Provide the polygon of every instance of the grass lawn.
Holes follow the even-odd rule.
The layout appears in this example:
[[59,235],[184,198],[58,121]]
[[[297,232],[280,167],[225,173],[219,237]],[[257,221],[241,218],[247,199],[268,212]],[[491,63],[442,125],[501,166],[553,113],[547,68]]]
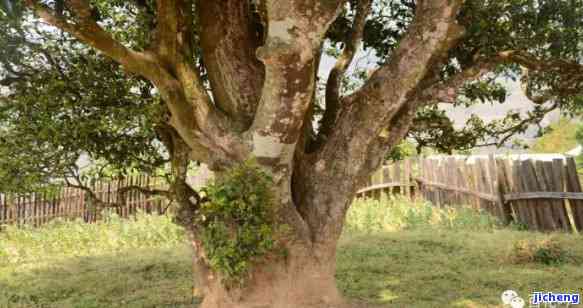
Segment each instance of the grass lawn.
[[[581,239],[570,236],[562,236],[558,238],[565,247],[580,245],[571,252],[579,258],[559,265],[545,265],[537,263],[515,264],[507,259],[515,243],[521,240],[532,240],[534,235],[518,231],[470,232],[451,231],[417,230],[345,238],[339,251],[337,276],[339,285],[347,296],[388,307],[502,307],[499,296],[504,290],[513,289],[526,299],[533,290],[564,291],[580,291],[583,287],[583,268],[580,262],[583,256]],[[538,234],[537,238],[541,239],[545,236]]]
[[[490,218],[463,210],[454,211],[436,210],[425,204],[407,204],[401,200],[386,202],[358,202],[350,212],[345,233],[339,245],[337,279],[339,287],[347,297],[374,307],[502,307],[499,298],[502,291],[512,288],[525,298],[534,290],[583,292],[583,248],[581,236],[561,234],[549,235],[496,227]],[[57,223],[39,230],[11,228],[0,234],[0,307],[194,307],[191,292],[190,251],[181,243],[183,234],[164,217],[148,217],[143,215],[133,222],[124,222],[114,217],[106,222],[89,226],[78,223]]]

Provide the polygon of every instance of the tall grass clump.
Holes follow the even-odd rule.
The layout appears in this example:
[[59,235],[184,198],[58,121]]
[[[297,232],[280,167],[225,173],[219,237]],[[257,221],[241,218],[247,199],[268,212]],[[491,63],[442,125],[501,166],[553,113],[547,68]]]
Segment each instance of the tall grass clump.
[[424,228],[442,228],[456,230],[493,230],[499,224],[496,218],[483,211],[467,207],[455,207],[439,208],[435,207],[429,202],[422,200],[411,200],[401,196],[389,196],[381,200],[367,199],[356,199],[347,215],[346,228],[347,232],[363,232],[367,233],[386,232]]
[[508,254],[508,259],[511,263],[516,264],[536,263],[548,265],[559,265],[572,260],[569,252],[561,241],[552,237],[541,239],[525,239],[515,242]]
[[164,215],[154,215],[139,213],[134,217],[129,219],[122,219],[117,214],[105,211],[103,215],[104,219],[90,225],[80,220],[68,221],[60,219],[56,219],[43,227],[35,228],[28,226],[19,227],[13,226],[6,226],[0,233],[0,263],[22,263],[40,261],[49,258],[62,258],[74,256],[91,256],[122,251],[129,249],[155,247],[159,248],[174,247],[179,243],[184,242],[185,237],[182,229],[172,222],[171,218]]

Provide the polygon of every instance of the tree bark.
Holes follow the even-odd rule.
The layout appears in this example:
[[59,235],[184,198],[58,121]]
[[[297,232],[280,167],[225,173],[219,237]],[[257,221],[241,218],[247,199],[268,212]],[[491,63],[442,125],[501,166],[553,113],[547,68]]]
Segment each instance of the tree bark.
[[[290,202],[294,205],[300,202],[308,202],[304,208],[318,208],[315,202],[327,202],[326,208],[347,209],[348,199],[351,195],[344,192],[340,194],[330,182],[326,191],[320,190],[315,197],[311,193],[308,198],[293,201],[290,195],[291,182],[284,180],[283,188],[277,189],[275,193],[280,203],[287,202],[289,204],[280,204],[279,221],[291,227],[284,235],[277,235],[278,249],[285,248],[285,254],[275,252],[253,262],[251,270],[242,288],[228,288],[221,282],[221,273],[213,272],[208,266],[204,249],[195,235],[190,238],[195,252],[194,261],[198,277],[196,283],[203,298],[201,308],[255,308],[259,307],[296,308],[350,307],[337,288],[335,279],[337,242],[342,230],[344,216],[337,220],[332,232],[318,234],[317,241],[313,239],[314,233],[310,233],[301,216],[289,213]],[[335,195],[339,198],[329,198]]]
[[296,246],[289,247],[291,254],[284,259],[265,259],[255,267],[244,288],[240,289],[227,289],[213,274],[209,273],[205,280],[206,284],[203,288],[204,298],[200,308],[254,308],[263,307],[292,308],[308,308],[343,307],[345,304],[337,288],[334,276],[335,264],[334,254],[330,253],[330,258],[326,260],[316,258],[308,251],[308,247]]
[[318,257],[313,254],[313,247],[297,244],[287,246],[290,253],[285,257],[269,257],[257,263],[243,288],[228,289],[221,283],[218,275],[199,266],[197,271],[205,277],[200,277],[204,283],[202,290],[204,298],[200,308],[257,308],[261,307],[294,308],[309,308],[342,307],[347,306],[336,286],[335,277],[335,247],[318,248],[327,250],[326,258]]
[[259,101],[264,80],[264,66],[256,57],[255,52],[263,43],[259,34],[259,27],[254,21],[249,1],[231,0],[218,1],[198,0],[200,28],[205,30],[201,32],[201,47],[203,54],[203,59],[209,78],[213,93],[215,104],[235,122],[241,131],[248,128],[252,121]]
[[221,5],[199,0],[203,62],[208,66],[212,95],[205,89],[200,69],[192,62],[195,48],[192,44],[193,0],[157,1],[157,24],[153,49],[133,51],[118,42],[90,17],[91,7],[88,0],[68,0],[78,22],[72,23],[55,15],[40,0],[26,0],[27,4],[48,23],[64,30],[118,62],[128,71],[141,75],[156,86],[170,113],[169,123],[190,151],[190,157],[205,162],[217,172],[252,158],[273,177],[274,202],[279,203],[278,223],[287,225],[291,229],[278,243],[287,249],[287,257],[268,256],[256,261],[242,290],[223,285],[220,274],[208,269],[203,248],[197,240],[194,219],[199,201],[182,179],[176,182],[175,192],[181,205],[177,220],[187,228],[196,252],[195,262],[204,295],[203,308],[316,307],[344,307],[343,301],[334,283],[336,243],[341,234],[345,216],[356,190],[366,177],[380,165],[384,154],[401,139],[411,123],[417,104],[415,99],[422,83],[439,65],[462,34],[456,18],[463,0],[434,0],[418,1],[414,21],[389,61],[375,72],[362,88],[347,97],[338,97],[338,82],[354,56],[369,7],[365,6],[356,20],[354,36],[349,40],[354,43],[338,66],[329,91],[328,118],[322,141],[314,151],[305,151],[301,141],[312,108],[319,58],[327,30],[340,13],[347,1],[331,0],[259,1],[259,12],[264,20],[260,42],[254,41],[247,4],[231,0],[220,1]]

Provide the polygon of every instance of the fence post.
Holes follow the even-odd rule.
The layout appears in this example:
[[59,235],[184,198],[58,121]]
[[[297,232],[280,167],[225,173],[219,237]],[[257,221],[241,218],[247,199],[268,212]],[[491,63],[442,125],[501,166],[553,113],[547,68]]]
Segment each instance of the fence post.
[[503,166],[498,166],[494,155],[490,154],[488,157],[488,164],[491,181],[492,192],[496,197],[496,202],[495,202],[498,212],[498,216],[504,224],[509,224],[511,217],[508,215],[510,211],[507,211],[504,199],[502,186],[502,182],[500,178],[501,173],[499,172],[498,168],[503,168]]
[[404,178],[403,176],[404,181],[405,193],[408,199],[411,199],[411,168],[412,170],[411,160],[407,158],[404,162],[405,167]]
[[[553,191],[563,192],[566,191],[565,182],[566,184],[566,178],[564,170],[564,159],[554,159],[551,163],[547,165],[547,177],[550,172],[552,178],[550,190]],[[560,225],[565,232],[576,230],[574,223],[569,219],[568,210],[569,204],[568,199],[562,199],[555,202],[555,207],[554,205],[553,210],[556,214],[559,220]]]
[[[567,188],[569,192],[581,192],[581,186],[579,178],[577,172],[576,164],[574,158],[570,157],[571,158],[567,158],[566,172],[567,178]],[[583,201],[575,200],[569,200],[569,205],[570,203],[572,213],[576,228],[579,232],[583,232]]]
[[[551,231],[556,230],[561,228],[557,223],[557,221],[554,216],[556,216],[553,210],[553,204],[552,200],[548,199],[540,199],[537,203],[538,212],[541,216],[542,227],[547,231]],[[535,161],[530,164],[531,172],[534,176],[532,178],[532,183],[533,187],[535,187],[534,191],[550,191],[549,188],[550,185],[547,185],[547,181],[552,181],[552,179],[548,179],[545,170],[545,162],[541,161]],[[550,163],[552,166],[552,162],[547,162]]]

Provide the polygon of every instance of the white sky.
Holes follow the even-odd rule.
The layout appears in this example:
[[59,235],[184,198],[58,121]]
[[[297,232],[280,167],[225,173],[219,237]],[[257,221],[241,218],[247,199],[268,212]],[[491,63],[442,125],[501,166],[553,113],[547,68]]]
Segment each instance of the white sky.
[[[452,108],[452,106],[444,105],[443,107],[447,112],[448,115],[455,120],[456,125],[460,126],[464,124],[471,114],[476,114],[486,121],[503,118],[509,111],[518,111],[525,112],[533,109],[534,105],[526,96],[518,81],[507,80],[502,83],[506,84],[509,96],[507,98],[506,102],[502,104],[498,103],[488,104],[477,104],[467,108],[461,107]],[[542,121],[541,125],[545,126],[557,120],[559,116],[558,110],[551,113]]]

